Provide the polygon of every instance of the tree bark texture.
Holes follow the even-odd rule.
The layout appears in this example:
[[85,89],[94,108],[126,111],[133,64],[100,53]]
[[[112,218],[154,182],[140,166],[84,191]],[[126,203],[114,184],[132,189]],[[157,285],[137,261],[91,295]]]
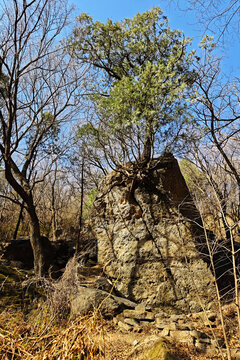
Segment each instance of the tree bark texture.
[[32,247],[34,259],[34,271],[36,275],[40,277],[44,276],[46,272],[48,269],[48,265],[46,259],[46,255],[44,249],[43,242],[41,241],[40,228],[39,222],[34,206],[29,205],[27,209],[29,216],[29,225],[30,233],[29,231],[30,238],[30,242]]

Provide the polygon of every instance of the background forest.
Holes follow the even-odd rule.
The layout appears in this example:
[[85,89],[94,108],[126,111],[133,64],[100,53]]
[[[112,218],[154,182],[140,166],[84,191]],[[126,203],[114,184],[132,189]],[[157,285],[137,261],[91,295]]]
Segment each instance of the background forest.
[[[30,234],[37,258],[42,251],[38,239],[41,234],[54,240],[59,236],[66,238],[78,232],[80,218],[86,221],[101,178],[110,170],[120,166],[124,171],[128,162],[137,162],[140,169],[144,168],[151,159],[169,151],[179,158],[183,173],[197,205],[209,227],[225,237],[233,230],[237,235],[240,203],[240,183],[238,157],[239,127],[239,78],[225,75],[218,49],[234,27],[239,8],[232,1],[227,8],[217,1],[219,8],[211,3],[203,5],[193,4],[191,10],[199,14],[210,14],[204,25],[216,32],[215,38],[205,35],[196,50],[192,49],[191,41],[178,30],[170,30],[167,19],[158,7],[134,18],[115,22],[109,20],[104,24],[94,20],[86,14],[79,15],[75,24],[70,26],[71,10],[65,2],[37,1],[25,5],[14,0],[12,5],[2,5],[1,76],[1,215],[1,239],[10,239]],[[84,205],[81,211],[81,196]]]

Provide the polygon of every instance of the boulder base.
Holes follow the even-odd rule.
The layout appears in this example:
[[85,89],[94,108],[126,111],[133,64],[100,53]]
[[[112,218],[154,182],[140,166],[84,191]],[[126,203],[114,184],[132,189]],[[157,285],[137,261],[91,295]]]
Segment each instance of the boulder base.
[[200,299],[203,306],[209,308],[214,296],[214,290],[212,273],[205,262],[201,258],[198,250],[204,239],[198,212],[192,200],[176,159],[170,155],[153,161],[148,171],[142,174],[138,173],[133,177],[129,177],[118,171],[113,171],[103,181],[94,207],[93,226],[98,245],[98,262],[104,265],[105,274],[110,278],[119,294],[139,303],[143,302],[154,308],[161,308],[168,312],[185,312],[201,310]]

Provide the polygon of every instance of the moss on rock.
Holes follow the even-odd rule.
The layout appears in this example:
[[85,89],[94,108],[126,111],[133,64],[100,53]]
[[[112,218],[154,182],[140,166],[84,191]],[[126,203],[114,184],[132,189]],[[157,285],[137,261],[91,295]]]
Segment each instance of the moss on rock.
[[151,336],[146,338],[145,339],[145,340],[137,346],[135,350],[130,354],[129,360],[134,360],[132,359],[141,360],[176,360],[175,356],[172,355],[171,344],[164,338],[163,338],[156,336]]
[[150,349],[143,353],[143,360],[175,360],[173,356],[171,354],[171,350],[169,346],[164,340],[165,339],[160,339],[160,340],[153,344],[153,345]]

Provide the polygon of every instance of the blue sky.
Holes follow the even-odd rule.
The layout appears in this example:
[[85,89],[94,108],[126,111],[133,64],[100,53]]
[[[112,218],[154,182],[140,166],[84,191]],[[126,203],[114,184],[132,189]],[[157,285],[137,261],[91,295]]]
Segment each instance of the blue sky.
[[[108,18],[112,18],[114,21],[118,20],[122,20],[125,18],[132,18],[137,12],[141,13],[150,9],[154,6],[160,6],[166,16],[168,17],[170,26],[173,29],[178,29],[183,31],[186,36],[194,38],[192,47],[197,48],[203,34],[203,31],[196,22],[193,15],[180,10],[173,4],[169,5],[169,0],[156,1],[152,0],[75,0],[69,1],[75,5],[76,9],[75,13],[78,14],[85,12],[92,16],[94,20],[98,20],[104,23]],[[240,45],[237,39],[224,48],[219,50],[218,54],[225,57],[223,64],[225,72],[229,73],[232,72],[236,76],[240,76],[240,68],[239,64],[240,52]],[[185,0],[181,0],[181,5],[183,9],[184,7]]]
[[111,0],[72,0],[71,2],[75,5],[76,9],[76,13],[85,12],[92,16],[94,20],[98,20],[104,22],[109,18],[111,18],[115,21],[118,20],[122,20],[125,18],[132,18],[137,12],[141,13],[150,9],[154,6],[159,6],[169,18],[172,28],[179,28],[184,27],[184,30],[191,29],[191,25],[187,23],[187,19],[183,19],[185,14],[179,10],[177,12],[175,5],[168,6],[167,1],[137,0]]

